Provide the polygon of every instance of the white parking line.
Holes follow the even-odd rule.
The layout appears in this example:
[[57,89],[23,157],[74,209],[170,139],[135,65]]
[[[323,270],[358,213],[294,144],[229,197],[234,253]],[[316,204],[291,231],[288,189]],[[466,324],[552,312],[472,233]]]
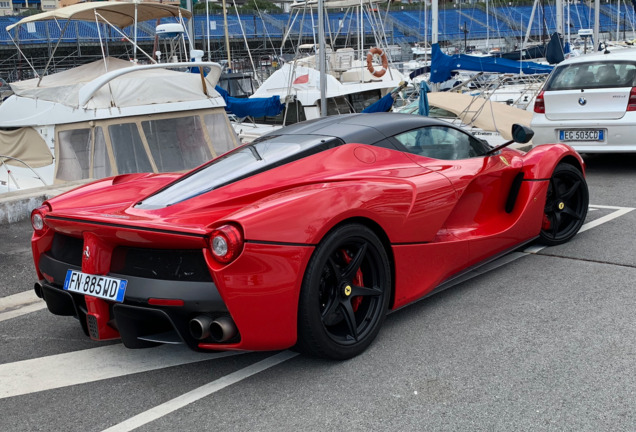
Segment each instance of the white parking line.
[[164,416],[240,381],[286,361],[298,355],[298,353],[288,351],[284,351],[218,379],[198,388],[137,415],[123,422],[113,426],[102,432],[125,432],[130,431],[147,424]]
[[[584,232],[622,216],[634,210],[634,208],[624,207],[609,206],[599,205],[589,205],[589,210],[602,209],[612,209],[616,211],[601,217],[583,225],[579,231],[579,233]],[[548,247],[544,245],[537,244],[530,246],[522,252],[530,254],[535,254]]]
[[1,298],[0,299],[0,322],[28,313],[43,309],[47,307],[45,302],[36,296],[33,290],[23,292]]
[[[209,354],[195,352],[183,345],[165,345],[150,349],[134,350],[126,348],[121,344],[107,346],[4,364],[0,365],[0,399],[79,384],[87,383],[131,374],[237,355],[241,352],[226,352]],[[53,366],[56,372],[50,371]]]
[[624,207],[619,207],[596,205],[589,205],[592,207],[602,209],[612,209],[617,210],[609,214],[590,222],[583,225],[579,232],[583,232],[607,222],[622,216],[634,210],[634,208]]

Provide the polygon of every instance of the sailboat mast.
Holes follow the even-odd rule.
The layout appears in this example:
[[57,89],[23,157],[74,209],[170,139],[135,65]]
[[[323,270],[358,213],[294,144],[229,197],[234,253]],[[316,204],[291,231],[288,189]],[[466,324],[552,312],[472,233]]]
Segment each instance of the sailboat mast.
[[438,43],[438,0],[432,0],[431,5],[432,22],[431,23],[431,44],[435,44]]
[[324,0],[318,0],[318,27],[319,55],[319,67],[320,93],[321,117],[327,117],[326,91],[326,76],[325,72],[326,66],[326,46],[325,41],[324,18]]
[[563,35],[563,1],[561,0],[556,0],[556,30],[559,35]]
[[595,0],[595,4],[594,9],[595,7],[594,16],[594,21],[593,38],[594,48],[593,46],[594,51],[598,51],[599,41],[599,32],[600,10],[600,0]]
[[[490,1],[486,0],[486,29],[487,33],[486,38],[486,49],[488,52],[489,48],[489,2]],[[464,35],[466,38],[466,33]]]
[[527,46],[528,41],[531,33],[533,21],[537,5],[537,4],[539,0],[535,0],[533,4],[533,6],[529,20],[527,29],[525,37],[523,42],[522,47]]
[[228,67],[229,71],[233,70],[232,69],[231,58],[229,38],[229,33],[227,17],[226,2],[227,1],[223,0],[222,3],[223,12],[225,41],[226,46]]

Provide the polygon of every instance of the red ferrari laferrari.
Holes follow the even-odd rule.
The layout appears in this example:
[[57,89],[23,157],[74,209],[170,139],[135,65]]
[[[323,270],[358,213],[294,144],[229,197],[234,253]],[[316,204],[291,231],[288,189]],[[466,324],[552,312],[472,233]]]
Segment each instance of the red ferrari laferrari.
[[[479,265],[537,239],[551,246],[566,242],[578,232],[586,216],[589,198],[582,159],[572,148],[561,144],[539,146],[526,153],[502,145],[494,148],[450,124],[419,116],[384,113],[337,116],[293,125],[246,144],[185,174],[128,174],[97,181],[47,201],[31,215],[34,232],[31,247],[39,280],[34,289],[54,314],[78,317],[84,332],[94,340],[121,338],[126,347],[137,348],[163,343],[184,343],[195,350],[275,350],[293,347],[309,354],[336,359],[347,359],[365,350],[377,335],[388,312],[449,286],[454,279]],[[533,131],[517,124],[512,132],[517,142],[528,142]]]

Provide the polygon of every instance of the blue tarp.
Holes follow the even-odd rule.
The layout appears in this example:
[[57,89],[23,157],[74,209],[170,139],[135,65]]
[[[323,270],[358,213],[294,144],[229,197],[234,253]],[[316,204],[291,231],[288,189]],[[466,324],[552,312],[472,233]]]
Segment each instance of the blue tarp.
[[391,108],[394,102],[394,99],[392,93],[389,93],[374,103],[363,110],[362,113],[388,112]]
[[253,117],[276,116],[281,113],[285,106],[280,101],[280,97],[276,95],[269,98],[237,98],[229,96],[227,92],[224,89],[217,85],[214,89],[224,98],[226,105],[226,111],[233,113],[238,117],[245,117],[249,116]]
[[478,57],[462,54],[450,56],[443,53],[438,44],[433,44],[432,49],[431,72],[430,81],[436,83],[441,83],[451,78],[451,71],[456,70],[463,70],[481,72],[511,73],[538,74],[546,74],[551,72],[554,67],[531,62],[522,62],[494,57]]

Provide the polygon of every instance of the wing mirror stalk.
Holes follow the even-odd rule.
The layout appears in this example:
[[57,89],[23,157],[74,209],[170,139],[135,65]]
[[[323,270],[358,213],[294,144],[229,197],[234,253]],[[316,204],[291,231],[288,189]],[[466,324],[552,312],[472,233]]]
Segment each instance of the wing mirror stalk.
[[493,148],[485,154],[487,155],[491,155],[508,146],[513,143],[526,143],[530,141],[534,135],[534,133],[532,129],[526,126],[519,124],[513,124],[512,129],[512,135],[513,139]]

